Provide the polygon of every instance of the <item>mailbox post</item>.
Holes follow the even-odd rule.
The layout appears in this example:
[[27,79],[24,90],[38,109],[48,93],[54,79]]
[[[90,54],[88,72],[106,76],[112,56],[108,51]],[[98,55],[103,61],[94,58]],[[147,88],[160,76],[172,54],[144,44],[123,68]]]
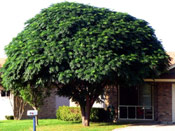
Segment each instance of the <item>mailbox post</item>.
[[36,131],[36,123],[35,120],[36,122],[35,117],[36,116],[38,115],[38,111],[36,110],[28,110],[27,112],[27,116],[32,116],[33,118],[33,131]]

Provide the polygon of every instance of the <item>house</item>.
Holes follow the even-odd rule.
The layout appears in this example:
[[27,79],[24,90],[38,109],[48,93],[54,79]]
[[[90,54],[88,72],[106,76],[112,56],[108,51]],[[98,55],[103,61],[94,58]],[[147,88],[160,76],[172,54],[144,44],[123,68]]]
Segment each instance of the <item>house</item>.
[[[22,115],[21,118],[24,119],[28,119],[29,117],[27,115],[27,110],[33,110],[33,108],[27,104],[25,104],[23,100],[22,100],[18,97],[14,96],[10,91],[4,91],[4,90],[1,86],[0,89],[0,106],[1,104],[0,113],[0,120],[4,120],[6,119],[5,116],[15,116],[16,118],[20,118],[20,115]],[[64,105],[69,106],[69,99],[67,98],[61,97],[57,95],[53,92],[50,97],[45,100],[44,104],[40,109],[39,114],[39,118],[44,118],[42,119],[49,118],[56,118],[56,110],[57,110],[59,106],[63,106]]]
[[[169,68],[167,73],[161,75],[159,78],[155,79],[144,79],[145,83],[145,84],[132,87],[121,87],[117,86],[117,87],[112,86],[107,88],[106,92],[107,92],[106,100],[105,102],[107,106],[112,105],[115,109],[116,116],[116,120],[133,120],[150,121],[154,121],[168,123],[174,123],[175,121],[175,59],[172,59],[170,68]],[[175,52],[168,52],[171,58],[175,58]]]
[[[5,116],[14,116],[17,118],[27,119],[29,118],[27,115],[27,110],[33,110],[33,108],[27,104],[25,104],[23,100],[22,100],[18,97],[14,96],[10,91],[4,91],[3,87],[1,85],[0,87],[0,106],[1,104],[0,113],[0,120],[4,120],[6,119]],[[53,90],[50,96],[51,97],[46,98],[43,106],[41,106],[39,113],[39,118],[43,119],[46,118],[56,118],[56,110],[57,110],[59,106],[64,106],[62,105],[69,106],[77,106],[76,104],[67,98],[56,95],[56,90]],[[99,107],[103,108],[104,106],[103,102],[102,104],[97,103],[92,107]],[[5,59],[1,58],[0,59],[0,69],[5,62]],[[20,116],[21,115],[23,116]]]
[[[32,107],[28,105],[23,103],[23,101],[19,98],[15,96],[9,91],[5,91],[2,86],[1,84],[0,87],[0,106],[1,104],[0,113],[0,120],[4,120],[6,119],[5,116],[14,116],[18,118],[21,114],[21,112],[23,112],[22,119],[26,119],[30,117],[27,116],[27,110],[32,109]],[[69,100],[68,98],[60,97],[57,95],[55,95],[54,90],[50,97],[45,100],[44,104],[41,108],[39,112],[39,118],[56,118],[56,110],[57,110],[59,106],[63,106],[64,105],[69,106]],[[0,58],[0,68],[2,67],[5,62],[6,59],[2,58]],[[24,109],[23,107],[24,105]]]
[[[107,86],[106,91],[105,102],[100,104],[97,103],[93,106],[98,107],[105,108],[109,106],[114,108],[116,116],[115,115],[116,120],[131,120],[152,121],[156,121],[160,122],[171,123],[175,122],[175,62],[172,58],[172,64],[167,73],[162,75],[157,79],[145,79],[145,84],[132,87],[112,86]],[[58,107],[63,105],[72,106],[77,106],[67,98],[60,97],[54,94],[54,90],[50,97],[46,99],[44,104],[41,108],[39,112],[39,118],[56,118],[56,111]],[[12,97],[8,97],[9,91],[5,97],[10,98],[10,102],[8,98],[3,104],[2,101],[4,96],[0,96],[0,101],[1,107],[0,112],[4,112],[1,110],[11,110],[7,113],[0,113],[0,119],[4,118],[6,114],[7,115],[12,115],[17,116],[19,108],[16,103],[15,97],[11,93]],[[28,118],[26,115],[26,111],[32,108],[26,105],[22,118]],[[175,52],[169,52],[170,57],[175,58]],[[2,92],[3,88],[1,87]]]

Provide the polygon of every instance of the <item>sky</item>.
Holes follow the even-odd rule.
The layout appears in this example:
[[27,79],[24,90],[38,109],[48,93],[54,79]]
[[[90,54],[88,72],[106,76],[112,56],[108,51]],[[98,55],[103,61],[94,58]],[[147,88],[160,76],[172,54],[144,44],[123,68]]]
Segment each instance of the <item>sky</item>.
[[[175,39],[174,41],[175,33],[175,15],[174,0],[67,0],[67,1],[87,4],[92,6],[101,7],[107,8],[113,11],[115,11],[127,13],[137,18],[146,20],[149,24],[155,31],[155,33],[157,37],[162,43],[162,44],[166,51],[174,51],[175,53]],[[66,0],[1,0],[0,3],[0,58],[2,58],[6,57],[4,49],[6,45],[8,45],[12,40],[19,33],[23,30],[24,26],[24,23],[29,19],[33,17],[41,11],[41,9],[46,8],[55,3],[63,2]]]

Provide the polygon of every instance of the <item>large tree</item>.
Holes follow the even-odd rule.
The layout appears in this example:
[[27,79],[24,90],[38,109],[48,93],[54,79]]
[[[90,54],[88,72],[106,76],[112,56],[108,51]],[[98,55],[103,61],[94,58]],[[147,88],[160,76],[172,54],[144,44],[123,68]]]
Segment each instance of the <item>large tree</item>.
[[28,84],[33,85],[38,88],[43,88],[52,85],[58,88],[58,95],[67,96],[80,105],[82,114],[82,124],[89,127],[89,121],[90,109],[92,108],[93,104],[104,91],[105,86],[109,84],[121,84],[119,83],[136,84],[143,82],[143,78],[153,78],[157,76],[169,66],[169,58],[166,54],[159,40],[157,39],[153,29],[149,25],[146,21],[136,18],[125,13],[111,11],[107,9],[94,7],[86,5],[74,3],[65,2],[53,5],[46,9],[44,9],[37,15],[25,23],[26,25],[24,30],[15,37],[9,45],[5,48],[8,58],[4,66],[3,77],[3,84],[8,89],[17,90],[21,90],[21,88],[26,88]]

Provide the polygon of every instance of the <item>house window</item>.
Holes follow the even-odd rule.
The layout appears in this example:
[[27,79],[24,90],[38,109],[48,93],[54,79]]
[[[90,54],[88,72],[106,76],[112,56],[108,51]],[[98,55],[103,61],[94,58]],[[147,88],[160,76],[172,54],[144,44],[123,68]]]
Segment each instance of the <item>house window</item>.
[[123,87],[119,88],[119,97],[120,101],[119,106],[119,119],[128,119],[134,120],[138,119],[143,120],[150,120],[154,119],[154,112],[152,104],[152,96],[153,86],[149,84],[145,84],[141,86],[127,87]]
[[7,91],[1,90],[1,97],[9,97],[10,95],[10,91]]
[[1,97],[5,97],[5,91],[1,90]]

